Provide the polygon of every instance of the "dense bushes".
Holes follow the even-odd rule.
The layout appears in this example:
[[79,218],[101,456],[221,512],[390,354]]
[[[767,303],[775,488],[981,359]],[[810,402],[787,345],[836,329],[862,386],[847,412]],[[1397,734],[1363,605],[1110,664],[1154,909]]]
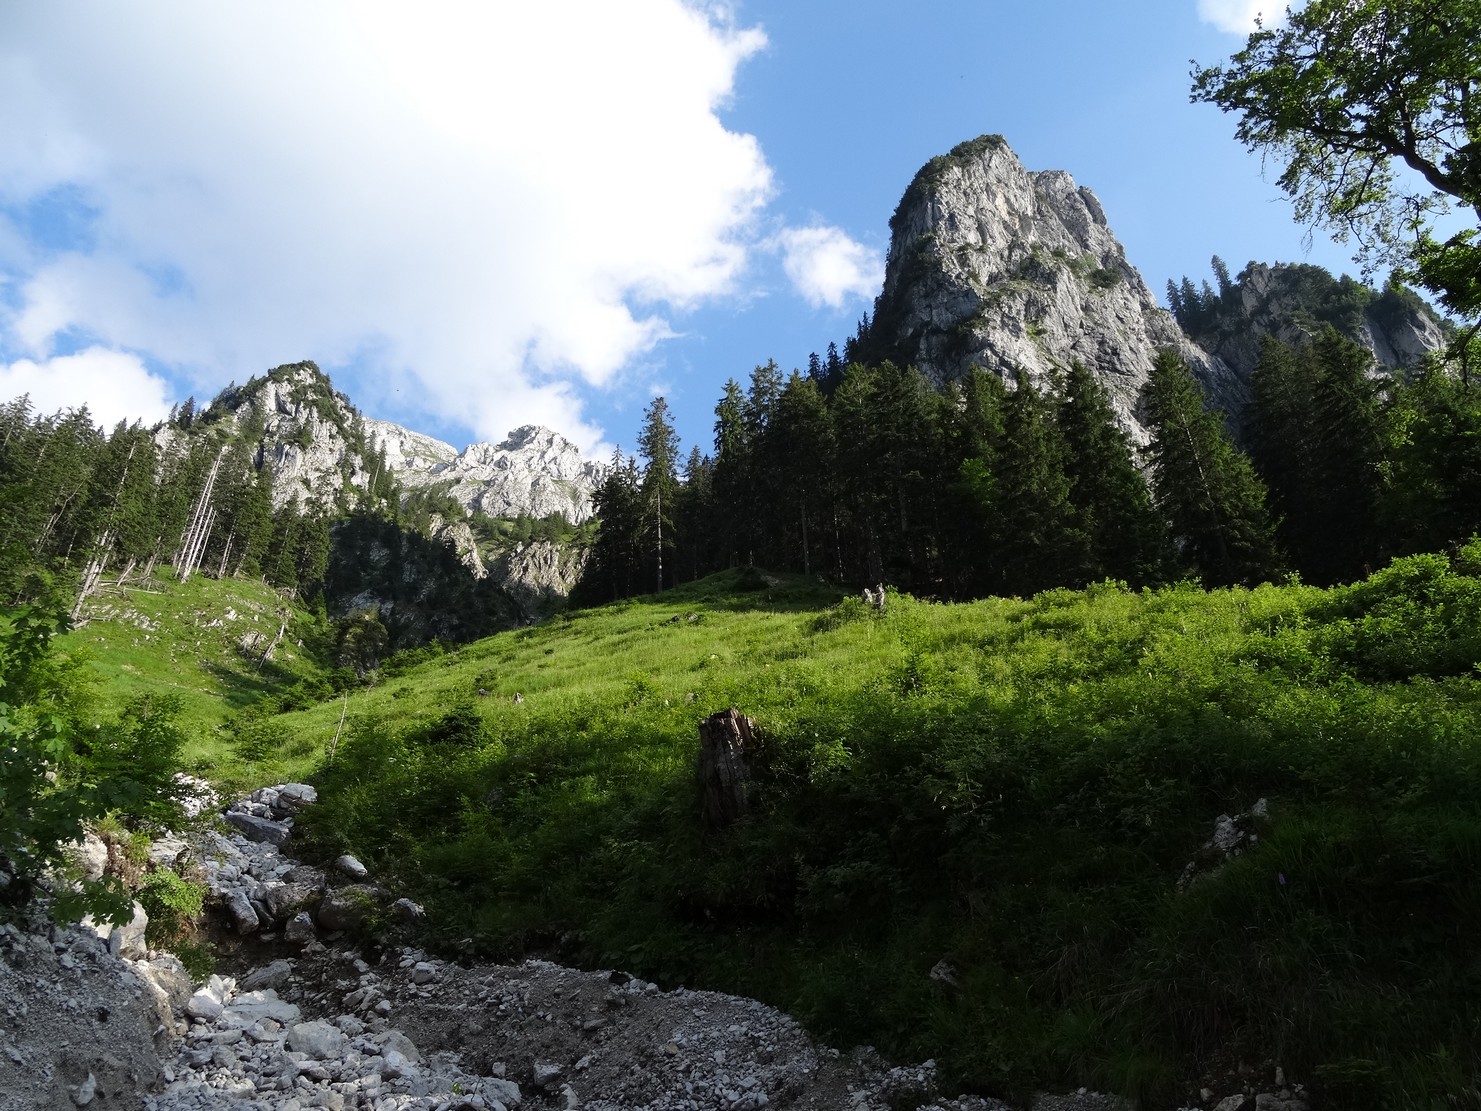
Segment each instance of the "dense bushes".
[[[1341,1106],[1431,1107],[1481,1070],[1481,974],[1471,941],[1481,927],[1481,542],[1452,557],[1414,556],[1346,589],[1278,586],[1210,592],[1187,586],[1135,593],[1117,584],[960,606],[931,606],[892,594],[882,614],[847,601],[829,612],[789,609],[784,583],[766,595],[713,596],[706,584],[482,644],[470,672],[492,657],[526,702],[449,703],[412,721],[364,715],[323,780],[324,802],[304,823],[327,847],[371,857],[418,889],[449,939],[469,938],[492,954],[536,946],[670,980],[750,992],[792,1009],[820,1030],[902,1056],[937,1056],[955,1079],[997,1093],[1085,1082],[1171,1102],[1212,1072],[1276,1062]],[[696,719],[727,704],[744,707],[760,725],[752,819],[720,836],[701,829],[692,775]],[[1271,804],[1253,850],[1185,887],[1177,883],[1222,814],[1247,811],[1261,797]],[[962,989],[942,991],[927,974],[944,958]],[[673,624],[675,607],[705,620]]]
[[[176,815],[173,800],[178,790],[174,777],[184,736],[174,722],[180,707],[174,698],[143,696],[130,701],[115,721],[88,723],[89,693],[74,660],[51,653],[51,638],[68,627],[64,615],[21,607],[0,614],[0,881],[0,901],[24,902],[42,871],[63,861],[66,844],[82,837],[83,824],[113,814],[126,821],[145,825],[167,821]],[[128,920],[130,900],[120,885],[107,879],[84,885],[78,909],[90,909],[96,916]]]

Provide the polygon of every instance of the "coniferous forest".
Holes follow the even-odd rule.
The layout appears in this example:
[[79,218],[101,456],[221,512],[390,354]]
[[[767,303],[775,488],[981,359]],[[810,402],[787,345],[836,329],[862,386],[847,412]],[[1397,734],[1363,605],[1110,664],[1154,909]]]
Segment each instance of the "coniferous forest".
[[1020,596],[1111,579],[1142,587],[1191,578],[1212,586],[1278,581],[1291,574],[1317,586],[1353,581],[1402,554],[1443,549],[1481,530],[1481,394],[1437,360],[1402,374],[1376,374],[1370,352],[1328,325],[1300,347],[1266,336],[1241,415],[1208,411],[1198,383],[1174,354],[1160,356],[1140,400],[1151,442],[1137,447],[1120,428],[1102,387],[1077,364],[1043,390],[978,371],[938,389],[919,371],[890,362],[844,364],[835,352],[785,376],[774,361],[755,367],[745,387],[731,378],[716,406],[713,446],[683,455],[661,396],[645,411],[636,457],[617,453],[597,498],[602,527],[576,598],[587,604],[612,601],[746,564],[813,574],[844,584],[892,584],[918,595],[955,600],[992,595]]

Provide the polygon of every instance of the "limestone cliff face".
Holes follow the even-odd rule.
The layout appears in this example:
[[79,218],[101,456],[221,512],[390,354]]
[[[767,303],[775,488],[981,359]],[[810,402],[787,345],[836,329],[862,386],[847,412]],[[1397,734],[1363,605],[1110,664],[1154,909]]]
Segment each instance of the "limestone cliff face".
[[364,421],[367,437],[384,451],[388,468],[407,485],[409,476],[422,475],[449,464],[458,454],[452,445],[388,421],[368,419]]
[[1375,372],[1410,367],[1445,348],[1448,340],[1438,315],[1414,293],[1390,290],[1377,293],[1348,278],[1335,279],[1325,269],[1306,264],[1250,264],[1241,272],[1226,295],[1221,295],[1207,313],[1195,311],[1189,328],[1194,339],[1245,377],[1255,368],[1263,337],[1272,336],[1293,347],[1315,338],[1329,323],[1374,355]]
[[553,544],[546,541],[533,541],[515,547],[493,559],[488,574],[498,582],[513,600],[524,620],[534,622],[549,618],[562,607],[579,579],[587,558],[587,550]]
[[526,624],[547,619],[562,607],[579,579],[587,557],[587,549],[539,540],[515,544],[511,547],[481,552],[477,539],[468,524],[461,520],[448,521],[435,514],[431,520],[430,539],[451,545],[463,567],[477,580],[484,580],[507,595],[520,623]]
[[448,493],[464,507],[497,518],[542,517],[561,512],[572,524],[583,522],[592,515],[592,496],[602,477],[602,465],[582,459],[578,448],[564,437],[544,427],[528,425],[516,429],[501,443],[474,443],[460,453],[450,445],[383,421],[366,421],[369,436],[385,448],[387,463],[401,483],[409,488],[445,483]]
[[270,466],[273,477],[273,501],[275,509],[296,498],[302,506],[317,500],[328,507],[345,495],[352,501],[367,487],[369,477],[359,427],[360,417],[346,396],[336,391],[313,363],[306,362],[275,368],[264,380],[254,381],[226,403],[239,435],[252,436],[255,446],[255,467]]
[[1000,136],[987,136],[963,144],[921,168],[891,219],[892,236],[883,291],[878,299],[870,341],[882,353],[917,366],[940,383],[957,378],[975,365],[1009,379],[1019,368],[1041,389],[1055,370],[1079,361],[1105,385],[1123,426],[1140,443],[1147,436],[1136,414],[1136,399],[1159,349],[1174,348],[1190,365],[1215,403],[1238,408],[1247,394],[1242,379],[1225,363],[1189,341],[1128,261],[1096,196],[1062,171],[1028,172]]

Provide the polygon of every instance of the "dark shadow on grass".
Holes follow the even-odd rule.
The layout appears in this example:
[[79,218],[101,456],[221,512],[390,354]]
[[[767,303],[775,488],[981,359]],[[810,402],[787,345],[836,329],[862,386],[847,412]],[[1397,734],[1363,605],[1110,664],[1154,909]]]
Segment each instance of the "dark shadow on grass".
[[674,607],[682,620],[685,607],[697,607],[734,612],[769,612],[792,613],[817,611],[836,604],[848,592],[837,586],[808,576],[789,573],[773,573],[757,567],[744,567],[718,572],[658,593],[639,595],[609,604],[619,606]]
[[284,691],[295,685],[302,677],[274,663],[265,663],[261,671],[249,670],[252,665],[244,665],[242,670],[211,662],[202,662],[201,668],[215,679],[221,689],[223,699],[231,709],[238,710],[253,705],[266,696]]

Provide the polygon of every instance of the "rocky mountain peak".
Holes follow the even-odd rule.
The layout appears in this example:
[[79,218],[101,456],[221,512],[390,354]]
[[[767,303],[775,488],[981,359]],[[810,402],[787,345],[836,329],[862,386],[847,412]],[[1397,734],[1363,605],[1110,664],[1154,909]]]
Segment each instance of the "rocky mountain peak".
[[161,447],[185,438],[203,434],[248,444],[254,469],[270,468],[274,509],[295,500],[304,508],[314,502],[326,507],[356,500],[367,488],[370,476],[366,464],[361,416],[344,394],[338,391],[313,362],[305,361],[280,366],[239,386],[233,383],[185,425],[168,424],[155,433]]
[[383,421],[369,421],[366,425],[370,438],[385,449],[387,463],[405,487],[439,486],[467,510],[475,510],[494,518],[544,517],[561,512],[571,523],[581,523],[592,515],[592,496],[602,477],[602,464],[584,460],[575,444],[558,433],[537,424],[517,427],[500,443],[478,442],[459,452],[449,445]]
[[1021,369],[1041,389],[1056,371],[1079,361],[1105,385],[1124,427],[1139,441],[1146,435],[1136,416],[1137,396],[1159,349],[1174,348],[1190,364],[1216,402],[1237,407],[1244,400],[1244,384],[1228,365],[1194,345],[1156,300],[1114,235],[1098,197],[1062,170],[1028,172],[1001,136],[982,136],[928,162],[915,176],[890,221],[892,235],[883,290],[877,302],[870,339],[881,355],[914,364],[939,382],[951,381],[976,366],[1008,378]]

